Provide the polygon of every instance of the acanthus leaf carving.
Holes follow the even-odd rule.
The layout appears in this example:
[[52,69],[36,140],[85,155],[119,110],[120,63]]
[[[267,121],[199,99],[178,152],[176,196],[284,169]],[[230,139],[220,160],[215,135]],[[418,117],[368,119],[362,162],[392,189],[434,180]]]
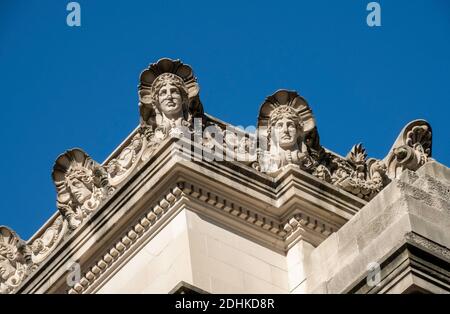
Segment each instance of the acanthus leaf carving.
[[367,154],[365,149],[361,143],[353,146],[345,159],[335,156],[333,157],[331,162],[333,171],[331,182],[335,185],[340,187],[349,192],[361,198],[368,200],[372,199],[386,184],[386,167],[382,161],[371,158],[367,161]]
[[364,172],[364,165],[366,161],[367,157],[366,149],[363,147],[362,142],[358,144],[353,146],[351,150],[347,155],[347,159],[355,165],[358,171],[363,172]]
[[330,183],[332,180],[331,173],[330,171],[325,165],[321,164],[317,166],[313,173],[314,176],[320,179]]

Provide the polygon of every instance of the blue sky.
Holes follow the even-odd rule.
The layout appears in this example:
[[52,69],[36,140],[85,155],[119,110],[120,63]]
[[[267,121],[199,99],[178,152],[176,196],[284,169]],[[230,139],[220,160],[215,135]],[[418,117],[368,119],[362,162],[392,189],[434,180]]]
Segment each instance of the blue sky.
[[0,225],[9,225],[27,240],[56,210],[56,195],[51,176],[53,162],[59,154],[72,147],[81,147],[101,163],[139,122],[137,90],[139,74],[147,65],[163,57],[178,58],[192,66],[200,84],[202,101],[206,112],[232,124],[244,126],[255,125],[259,107],[266,97],[281,88],[296,90],[307,99],[316,117],[322,145],[344,156],[354,144],[362,141],[371,157],[383,158],[406,123],[414,119],[425,118],[433,127],[433,158],[450,166],[449,104],[450,99],[450,2],[446,0],[379,1],[382,9],[382,27],[370,29],[366,23],[368,1],[357,0],[329,1],[324,0],[306,1],[101,1],[81,1],[81,28],[66,26],[67,0],[1,0],[0,5],[0,41],[1,99],[0,132],[2,140],[1,171]]

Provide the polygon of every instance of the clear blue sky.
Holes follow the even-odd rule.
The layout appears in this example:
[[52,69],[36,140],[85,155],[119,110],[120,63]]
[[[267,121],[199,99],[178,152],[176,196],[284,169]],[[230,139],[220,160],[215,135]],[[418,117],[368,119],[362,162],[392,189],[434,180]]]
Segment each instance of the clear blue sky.
[[363,142],[372,157],[383,158],[406,123],[417,118],[427,119],[434,129],[433,157],[450,166],[450,108],[450,0],[379,1],[382,9],[382,28],[369,28],[366,23],[366,0],[324,1],[174,1],[81,1],[81,28],[71,28],[66,25],[67,0],[0,0],[0,35],[1,105],[0,125],[2,144],[1,165],[0,225],[9,225],[27,240],[54,212],[56,195],[51,176],[53,162],[59,154],[72,147],[82,147],[97,161],[102,162],[138,123],[137,83],[140,72],[150,63],[162,57],[178,58],[192,66],[201,86],[201,98],[206,112],[233,124],[247,126],[255,124],[259,106],[266,96],[281,88],[295,89],[308,100],[316,117],[322,145],[343,155],[356,143]]

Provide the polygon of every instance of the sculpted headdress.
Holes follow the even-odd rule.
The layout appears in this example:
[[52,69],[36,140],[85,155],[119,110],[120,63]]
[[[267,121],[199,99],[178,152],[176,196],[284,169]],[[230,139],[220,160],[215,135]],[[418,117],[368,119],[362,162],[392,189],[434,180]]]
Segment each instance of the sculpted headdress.
[[[71,224],[71,228],[75,228],[74,222],[74,218],[79,221],[90,212],[96,209],[106,192],[101,190],[109,184],[106,170],[93,160],[81,149],[75,148],[64,153],[58,157],[53,168],[52,176],[57,192],[57,206],[63,215]],[[90,193],[92,197],[82,204],[77,200],[77,196],[71,190],[71,181],[76,179],[81,182]]]
[[183,112],[185,121],[189,121],[193,118],[203,116],[203,107],[199,98],[199,86],[190,66],[182,63],[181,61],[164,58],[155,63],[150,65],[147,69],[142,72],[140,77],[139,92],[141,125],[154,128],[161,123],[161,114],[157,107],[157,93],[160,88],[169,81],[180,89],[183,100]]
[[302,129],[302,136],[298,138],[303,141],[308,147],[314,150],[320,150],[319,137],[316,126],[316,123],[311,110],[306,101],[294,91],[280,90],[267,98],[260,108],[258,119],[258,138],[261,139],[265,137],[269,141],[267,142],[270,146],[270,134],[268,133],[271,128],[271,125],[281,116],[288,116]]

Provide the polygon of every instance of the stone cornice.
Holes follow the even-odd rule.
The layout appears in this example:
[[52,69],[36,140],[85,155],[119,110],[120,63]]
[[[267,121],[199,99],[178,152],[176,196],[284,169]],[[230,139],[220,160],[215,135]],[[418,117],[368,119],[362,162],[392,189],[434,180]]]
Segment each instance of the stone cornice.
[[[121,238],[112,245],[102,257],[95,261],[93,265],[84,274],[80,281],[72,288],[67,292],[70,294],[76,294],[83,293],[87,289],[98,279],[102,277],[108,277],[117,266],[114,264],[121,259],[127,252],[132,250],[136,251],[136,248],[144,241],[140,241],[147,233],[150,237],[155,235],[160,230],[170,221],[170,217],[176,215],[182,207],[177,202],[183,194],[179,187],[174,187],[171,192],[165,195],[157,204],[141,217],[141,219],[129,228]],[[169,214],[169,208],[172,209]],[[165,219],[162,219],[163,215]]]
[[[95,213],[62,243],[19,288],[16,292],[60,292],[61,287],[65,286],[64,276],[66,269],[65,265],[70,261],[77,261],[83,265],[95,265],[100,268],[109,262],[116,252],[103,252],[106,245],[127,235],[130,239],[150,226],[144,216],[150,214],[148,205],[156,202],[163,212],[170,207],[173,197],[183,196],[192,204],[198,203],[204,214],[228,223],[229,227],[274,250],[282,252],[302,236],[317,245],[331,233],[344,224],[365,202],[331,185],[323,187],[324,183],[318,179],[294,167],[286,169],[286,173],[275,179],[258,173],[251,168],[239,164],[223,163],[187,160],[179,151],[173,140],[169,139],[162,143],[157,153],[149,160],[136,168],[134,173],[125,181],[116,190]],[[95,268],[86,272],[86,281],[93,277],[88,272],[99,271]],[[326,189],[334,189],[336,193],[327,195]],[[319,196],[320,202],[312,202],[312,199]],[[158,217],[159,209],[151,211]],[[182,194],[178,192],[175,188],[181,189]],[[247,176],[253,172],[252,177]]]
[[[284,249],[291,245],[287,242],[291,239],[298,240],[303,238],[312,241],[322,241],[335,230],[322,225],[312,218],[304,214],[297,214],[283,225],[276,221],[241,207],[208,191],[205,187],[200,188],[194,184],[179,182],[146,213],[134,225],[130,226],[121,238],[107,249],[105,254],[94,263],[75,286],[67,292],[70,294],[87,293],[93,292],[110,277],[114,275],[114,271],[124,264],[144,245],[154,237],[158,231],[165,227],[177,213],[184,208],[194,211],[222,224],[237,230],[242,234],[263,245],[271,244],[273,249],[277,246]],[[298,220],[298,227],[293,223]],[[287,224],[294,227],[287,228]]]

